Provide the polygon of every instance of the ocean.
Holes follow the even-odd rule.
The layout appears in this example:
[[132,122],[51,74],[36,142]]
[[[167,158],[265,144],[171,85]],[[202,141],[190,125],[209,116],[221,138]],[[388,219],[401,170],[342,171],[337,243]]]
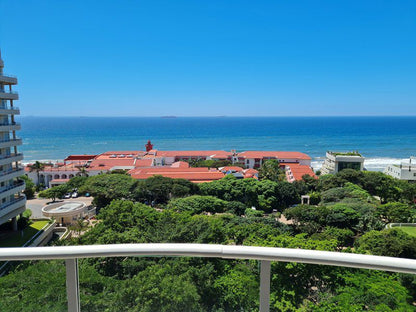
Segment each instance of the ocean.
[[366,158],[365,163],[367,170],[383,170],[388,164],[397,163],[416,154],[416,117],[184,117],[170,118],[148,117],[30,117],[18,117],[23,129],[17,133],[23,140],[23,145],[19,148],[24,154],[24,163],[35,161],[60,160],[71,154],[96,154],[113,150],[143,150],[147,140],[151,140],[155,149],[166,150],[260,150],[300,151],[309,154],[312,158],[312,166],[316,169],[320,168],[327,150],[338,151],[358,151]]

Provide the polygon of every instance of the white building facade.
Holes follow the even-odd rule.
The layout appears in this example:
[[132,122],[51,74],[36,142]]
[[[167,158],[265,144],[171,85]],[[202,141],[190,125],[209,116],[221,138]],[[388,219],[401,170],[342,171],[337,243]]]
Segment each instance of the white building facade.
[[18,99],[18,94],[12,90],[13,86],[17,85],[17,78],[3,73],[4,64],[0,54],[0,225],[12,219],[13,230],[17,230],[17,216],[23,213],[25,209],[26,199],[22,192],[25,188],[25,183],[17,178],[24,175],[24,169],[19,166],[19,162],[23,159],[23,155],[17,151],[17,146],[22,145],[22,140],[16,137],[16,131],[20,129],[20,124],[15,122],[15,115],[20,114],[19,108],[14,106],[14,101]]
[[364,160],[366,159],[357,152],[349,152],[345,153],[339,152],[332,152],[328,151],[326,154],[326,158],[322,166],[321,171],[321,175],[328,174],[334,174],[345,169],[352,169],[360,171],[364,170]]
[[385,168],[384,173],[393,177],[401,180],[405,180],[411,182],[416,182],[416,157],[410,157],[409,161],[407,162],[401,162],[400,165],[388,165],[386,169]]

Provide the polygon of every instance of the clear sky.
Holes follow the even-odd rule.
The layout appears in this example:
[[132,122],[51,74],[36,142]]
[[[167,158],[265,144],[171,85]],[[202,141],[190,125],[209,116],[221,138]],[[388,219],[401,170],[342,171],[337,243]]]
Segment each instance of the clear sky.
[[347,1],[290,1],[174,0],[159,1],[55,0],[0,0],[0,45],[5,63],[5,72],[19,76],[19,105],[23,115],[50,116],[216,116],[220,115],[235,116],[398,115],[416,115],[416,1],[385,0]]

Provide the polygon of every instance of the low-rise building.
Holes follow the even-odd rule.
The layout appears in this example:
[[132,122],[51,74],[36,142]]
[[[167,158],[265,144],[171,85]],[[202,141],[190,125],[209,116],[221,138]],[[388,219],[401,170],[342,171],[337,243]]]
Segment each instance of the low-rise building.
[[393,177],[401,180],[405,180],[411,182],[416,182],[416,157],[410,157],[409,161],[404,161],[397,165],[396,164],[392,165],[388,165],[384,171],[384,173]]
[[322,166],[321,170],[321,174],[334,174],[345,169],[352,169],[361,171],[364,170],[364,157],[360,153],[356,152],[336,152],[328,151],[326,154],[326,158]]
[[284,167],[285,172],[287,181],[290,182],[298,181],[302,180],[303,176],[308,175],[314,178],[317,178],[311,167],[306,165],[302,165],[298,163],[293,163],[289,164],[285,164]]
[[[48,187],[65,183],[72,177],[84,175],[92,176],[116,170],[127,170],[135,179],[143,179],[157,174],[173,178],[183,178],[197,183],[221,179],[225,174],[232,174],[238,178],[258,178],[258,171],[254,169],[260,167],[264,161],[271,159],[277,159],[282,166],[293,164],[296,172],[288,175],[288,179],[296,180],[300,179],[296,173],[301,168],[306,172],[314,174],[310,167],[311,159],[308,155],[298,152],[260,151],[249,151],[237,153],[235,150],[230,152],[222,151],[160,151],[149,147],[153,146],[149,141],[146,147],[146,151],[111,151],[96,155],[71,155],[66,158],[63,163],[45,164],[42,170],[32,171],[30,164],[26,168],[26,173],[36,184],[40,183]],[[200,160],[227,160],[232,164],[238,164],[223,167],[218,170],[214,168],[190,168],[190,162]]]

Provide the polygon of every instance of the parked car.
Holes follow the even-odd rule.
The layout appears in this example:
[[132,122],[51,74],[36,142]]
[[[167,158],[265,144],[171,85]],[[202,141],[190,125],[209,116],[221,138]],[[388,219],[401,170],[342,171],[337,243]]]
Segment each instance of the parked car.
[[72,198],[77,198],[78,197],[78,193],[77,192],[73,192],[72,194]]
[[64,199],[68,199],[71,198],[71,193],[67,193],[64,195]]

